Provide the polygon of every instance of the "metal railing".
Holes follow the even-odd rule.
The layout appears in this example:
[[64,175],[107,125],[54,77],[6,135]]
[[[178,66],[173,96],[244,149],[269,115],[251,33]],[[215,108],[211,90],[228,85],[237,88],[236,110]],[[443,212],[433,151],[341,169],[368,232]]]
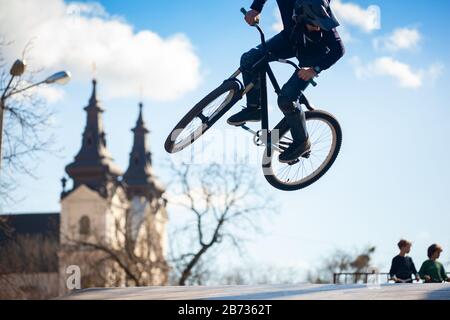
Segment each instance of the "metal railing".
[[[380,273],[374,272],[370,273],[333,273],[333,284],[356,284],[360,283],[367,284],[370,277],[378,277],[379,283],[388,283],[390,279],[390,274],[385,272]],[[447,274],[450,278],[450,272],[447,272]],[[343,282],[342,280],[343,277]]]
[[[386,284],[388,282],[390,278],[390,274],[388,273],[334,273],[333,276],[333,283],[336,284],[351,284],[364,283],[368,283],[369,277],[378,276],[381,283],[385,281],[380,279],[385,279]],[[342,280],[343,277],[343,282]]]

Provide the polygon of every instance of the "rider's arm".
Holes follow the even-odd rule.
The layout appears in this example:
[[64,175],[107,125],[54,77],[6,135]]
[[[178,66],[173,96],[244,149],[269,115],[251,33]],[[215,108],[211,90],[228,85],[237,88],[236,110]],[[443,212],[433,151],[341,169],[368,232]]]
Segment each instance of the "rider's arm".
[[324,32],[323,36],[327,46],[329,50],[327,54],[324,57],[317,65],[320,70],[321,71],[329,69],[333,65],[340,59],[344,56],[345,50],[343,43],[339,34],[336,29],[330,31]]
[[265,3],[266,3],[267,0],[254,0],[251,6],[250,7],[250,8],[259,12],[260,13],[261,13]]

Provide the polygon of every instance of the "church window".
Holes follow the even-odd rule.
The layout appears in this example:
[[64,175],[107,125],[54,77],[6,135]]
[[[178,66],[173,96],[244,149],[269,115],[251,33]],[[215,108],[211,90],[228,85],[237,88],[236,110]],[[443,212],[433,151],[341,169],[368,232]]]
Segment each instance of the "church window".
[[80,219],[79,224],[79,231],[80,235],[89,235],[91,231],[90,228],[90,221],[89,217],[85,216],[84,216]]

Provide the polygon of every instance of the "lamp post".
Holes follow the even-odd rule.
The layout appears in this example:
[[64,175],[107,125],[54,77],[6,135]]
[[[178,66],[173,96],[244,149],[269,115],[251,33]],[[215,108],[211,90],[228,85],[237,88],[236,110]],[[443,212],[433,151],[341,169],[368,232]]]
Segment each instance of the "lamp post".
[[16,77],[20,77],[24,73],[26,69],[26,65],[25,61],[21,60],[16,60],[9,71],[11,76],[9,81],[0,98],[0,170],[1,172],[2,152],[3,123],[4,117],[4,113],[7,107],[6,104],[6,100],[13,95],[17,94],[34,87],[44,84],[51,84],[55,83],[63,85],[69,82],[71,77],[70,72],[66,71],[57,72],[44,80],[28,86],[24,88],[15,90],[13,89],[9,90],[13,80]]

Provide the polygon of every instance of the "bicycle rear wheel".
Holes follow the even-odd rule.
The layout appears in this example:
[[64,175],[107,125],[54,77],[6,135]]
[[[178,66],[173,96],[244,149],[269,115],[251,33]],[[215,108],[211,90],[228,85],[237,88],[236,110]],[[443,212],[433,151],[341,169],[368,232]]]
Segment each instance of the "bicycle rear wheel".
[[334,163],[340,151],[342,143],[342,131],[339,122],[330,114],[326,112],[317,110],[305,113],[307,127],[312,145],[310,153],[304,157],[298,159],[289,164],[278,162],[278,156],[282,151],[286,149],[293,140],[288,126],[284,119],[280,122],[274,130],[272,141],[273,146],[270,158],[267,155],[267,147],[263,157],[263,170],[266,180],[273,186],[278,189],[286,191],[293,191],[302,189],[307,187],[319,180],[331,167]]
[[231,80],[225,82],[209,94],[190,110],[174,128],[165,141],[165,150],[169,153],[175,153],[182,150],[196,141],[200,137],[236,103],[240,98],[241,87],[237,81]]

